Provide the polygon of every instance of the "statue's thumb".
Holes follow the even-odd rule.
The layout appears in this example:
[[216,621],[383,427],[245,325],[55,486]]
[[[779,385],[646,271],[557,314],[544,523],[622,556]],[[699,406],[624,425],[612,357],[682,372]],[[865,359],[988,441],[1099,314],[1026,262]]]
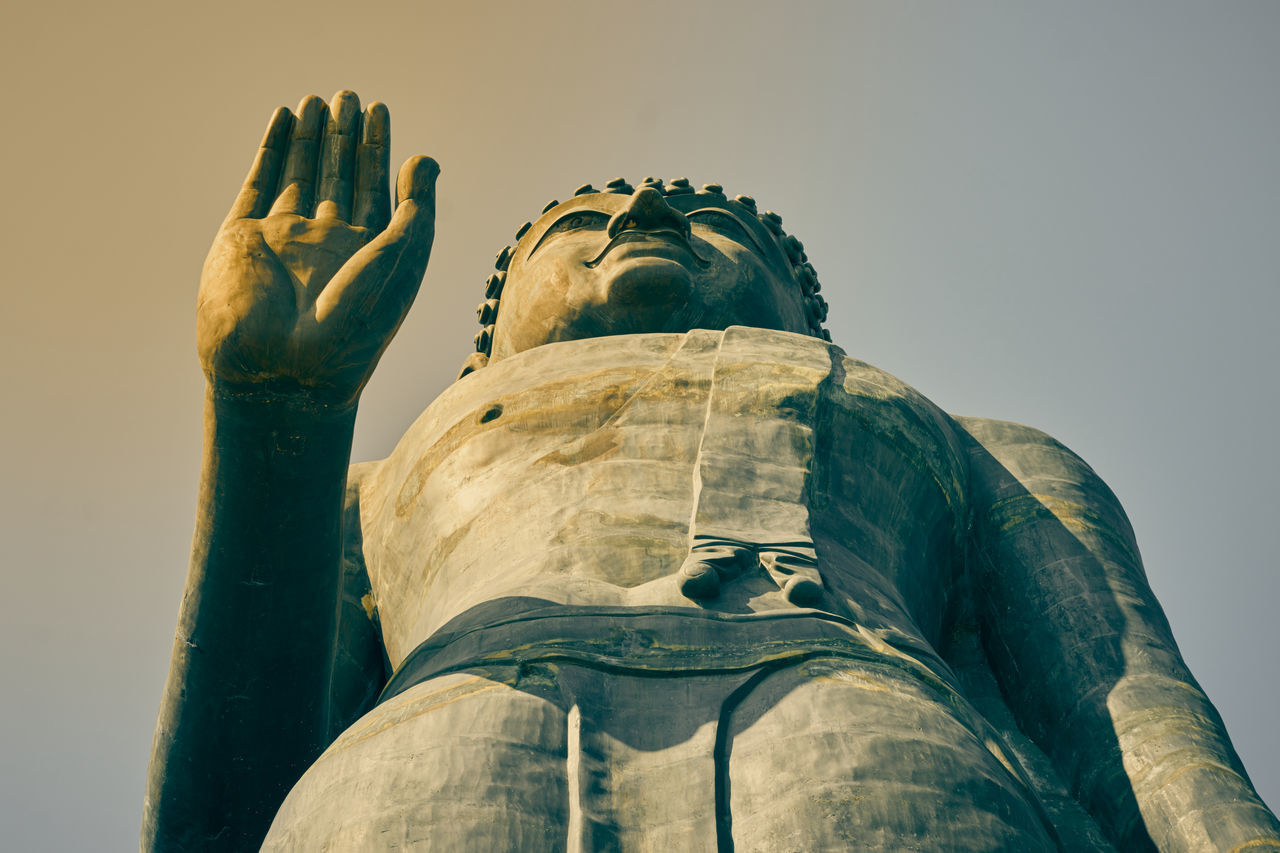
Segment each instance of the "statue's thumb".
[[436,181],[441,170],[435,160],[426,156],[419,155],[407,160],[400,170],[397,181],[397,204],[391,220],[380,239],[386,245],[400,245],[400,250],[419,256],[423,267],[434,237],[435,196]]
[[424,207],[429,206],[430,211],[434,211],[435,188],[440,169],[438,163],[429,156],[418,155],[409,159],[400,169],[397,181],[397,208],[405,202],[411,200]]

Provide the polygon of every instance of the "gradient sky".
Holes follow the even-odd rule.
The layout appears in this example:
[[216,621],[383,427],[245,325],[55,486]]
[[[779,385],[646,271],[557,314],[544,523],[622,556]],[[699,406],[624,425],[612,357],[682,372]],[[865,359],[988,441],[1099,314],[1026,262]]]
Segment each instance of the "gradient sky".
[[275,106],[349,87],[392,108],[395,162],[422,151],[442,163],[436,252],[417,303],[366,392],[357,429],[356,459],[383,457],[412,419],[454,376],[476,329],[471,317],[493,258],[519,224],[586,181],[680,175],[754,195],[803,240],[825,286],[836,343],[914,385],[949,412],[1018,420],[1049,431],[1088,460],[1123,500],[1184,656],[1220,710],[1264,800],[1280,807],[1280,668],[1273,625],[1280,592],[1273,537],[1280,526],[1277,364],[1280,360],[1280,3],[1143,2],[609,3],[226,3],[22,4],[6,11],[0,53],[11,106],[3,140],[4,292],[0,360],[4,388],[2,669],[5,694],[0,834],[13,849],[127,850],[136,844],[145,766],[188,557],[199,459],[202,382],[193,350],[193,305],[200,264]]

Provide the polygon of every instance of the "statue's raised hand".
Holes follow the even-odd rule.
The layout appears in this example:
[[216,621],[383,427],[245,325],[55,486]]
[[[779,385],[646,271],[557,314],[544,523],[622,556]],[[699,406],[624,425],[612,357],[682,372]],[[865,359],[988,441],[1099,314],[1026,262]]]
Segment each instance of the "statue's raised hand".
[[415,298],[433,243],[437,164],[428,157],[413,157],[402,166],[397,181],[397,203],[393,214],[388,184],[389,113],[377,102],[362,113],[356,94],[343,90],[327,105],[314,95],[303,100],[294,114],[282,107],[272,117],[256,159],[233,206],[221,226],[204,265],[198,301],[197,349],[205,372],[214,387],[232,392],[270,392],[329,406],[352,406]]

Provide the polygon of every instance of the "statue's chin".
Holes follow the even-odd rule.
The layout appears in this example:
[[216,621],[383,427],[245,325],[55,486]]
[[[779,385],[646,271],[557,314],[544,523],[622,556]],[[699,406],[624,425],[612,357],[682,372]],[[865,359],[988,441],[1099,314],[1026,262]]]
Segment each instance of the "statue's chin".
[[631,314],[647,315],[651,313],[664,319],[687,305],[693,290],[693,278],[689,270],[679,261],[655,256],[629,258],[615,267],[605,284],[605,300],[607,305],[625,310]]

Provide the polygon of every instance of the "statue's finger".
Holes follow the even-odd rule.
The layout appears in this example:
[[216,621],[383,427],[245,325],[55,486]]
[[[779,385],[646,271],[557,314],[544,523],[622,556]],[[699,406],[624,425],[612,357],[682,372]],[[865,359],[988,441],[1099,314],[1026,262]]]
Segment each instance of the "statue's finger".
[[722,584],[719,574],[711,564],[697,560],[687,560],[680,568],[677,573],[677,586],[685,597],[696,600],[709,599],[715,598],[719,595]]
[[292,213],[307,217],[311,216],[314,205],[317,164],[327,109],[323,100],[315,96],[307,96],[300,103],[296,111],[296,118],[280,184],[280,191],[270,210],[271,214]]
[[359,99],[354,92],[343,90],[334,95],[327,112],[319,162],[319,184],[317,192],[316,218],[335,218],[345,221],[350,221],[356,180],[355,175],[356,148],[360,137],[360,123],[361,115]]
[[389,175],[390,125],[389,112],[384,104],[376,102],[366,109],[361,130],[361,139],[356,156],[356,186],[353,224],[379,232],[386,227],[391,211]]
[[261,144],[250,170],[227,216],[228,220],[242,218],[258,218],[264,216],[275,197],[275,193],[288,146],[294,116],[286,107],[276,109],[269,122]]
[[823,593],[823,585],[820,572],[817,567],[816,557],[810,548],[793,551],[762,550],[760,554],[760,564],[781,589],[788,600],[797,606],[808,607],[819,601]]
[[322,291],[315,303],[316,320],[322,323],[360,315],[362,325],[378,334],[389,335],[398,327],[413,300],[422,281],[434,238],[435,186],[440,167],[429,157],[417,156],[406,162],[400,171],[397,186],[401,200],[385,230],[352,257]]

